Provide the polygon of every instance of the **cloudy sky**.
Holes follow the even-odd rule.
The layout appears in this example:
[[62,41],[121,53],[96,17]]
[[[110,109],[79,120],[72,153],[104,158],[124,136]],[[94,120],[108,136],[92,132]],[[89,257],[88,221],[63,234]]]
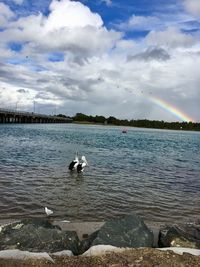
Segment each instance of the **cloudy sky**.
[[44,0],[40,1],[28,0],[2,0],[0,4],[0,107],[28,111],[34,111],[47,114],[62,113],[70,116],[80,112],[90,115],[100,115],[131,119],[155,119],[171,121],[178,121],[187,120],[200,121],[200,0],[82,0],[78,1],[62,0]]

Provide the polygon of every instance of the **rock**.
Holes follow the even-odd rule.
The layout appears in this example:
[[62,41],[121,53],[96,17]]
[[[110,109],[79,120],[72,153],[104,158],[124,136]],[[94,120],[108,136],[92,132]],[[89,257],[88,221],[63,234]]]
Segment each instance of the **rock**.
[[82,256],[101,256],[111,252],[117,252],[115,253],[122,252],[127,249],[125,248],[121,248],[109,245],[95,245],[97,246],[93,246],[89,248],[86,252],[81,255]]
[[200,250],[198,249],[187,248],[181,247],[166,247],[164,248],[156,248],[159,250],[166,251],[170,250],[176,253],[176,254],[183,255],[183,253],[188,253],[192,255],[199,256],[200,256]]
[[72,251],[68,250],[62,250],[64,251],[60,251],[52,253],[52,255],[57,256],[69,256],[69,257],[73,256],[73,255]]
[[189,223],[176,225],[168,226],[167,225],[162,228],[159,233],[159,238],[158,243],[159,247],[181,247],[196,248],[200,248],[200,225],[197,221],[197,223]]
[[80,243],[79,250],[79,254],[81,254],[88,250],[91,246],[93,241],[94,241],[98,234],[99,230],[97,231],[96,231],[90,235],[86,238],[81,241]]
[[12,232],[14,230],[18,230],[22,228],[23,226],[28,225],[32,225],[36,228],[43,227],[47,229],[56,229],[61,230],[61,228],[59,226],[51,224],[49,220],[48,219],[38,218],[33,218],[29,219],[24,219],[20,221],[9,224],[6,225],[1,227],[0,235],[3,231],[4,234],[8,234]]
[[46,219],[26,219],[28,220],[23,220],[17,223],[15,223],[2,227],[0,234],[0,250],[11,249],[15,249],[28,250],[34,252],[53,252],[65,250],[71,250],[75,256],[78,252],[79,240],[77,235],[75,231],[62,231],[60,227],[53,225]]
[[0,259],[10,259],[21,260],[34,259],[39,260],[37,259],[53,262],[54,264],[54,260],[45,252],[41,253],[35,253],[27,251],[21,251],[17,249],[13,250],[6,250],[0,251]]
[[134,248],[141,247],[152,247],[154,238],[152,231],[150,231],[144,223],[142,219],[136,215],[132,215],[124,216],[124,217],[108,221],[102,226],[98,232],[96,238],[92,241],[91,246],[102,244],[103,245],[110,245],[118,247],[130,247]]

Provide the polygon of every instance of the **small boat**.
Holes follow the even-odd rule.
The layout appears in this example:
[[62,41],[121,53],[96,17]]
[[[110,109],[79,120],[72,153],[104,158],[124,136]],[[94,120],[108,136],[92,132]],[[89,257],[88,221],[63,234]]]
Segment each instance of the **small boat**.
[[123,133],[127,133],[127,129],[123,129],[122,132]]

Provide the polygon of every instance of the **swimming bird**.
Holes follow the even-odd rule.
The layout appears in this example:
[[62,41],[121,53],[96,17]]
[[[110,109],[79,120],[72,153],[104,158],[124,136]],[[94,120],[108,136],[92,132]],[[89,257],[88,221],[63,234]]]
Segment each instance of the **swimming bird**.
[[82,162],[77,165],[77,172],[80,173],[84,171],[84,167],[88,165],[88,163],[85,157],[86,156],[82,156],[81,158]]
[[52,215],[53,213],[54,212],[46,207],[45,208],[45,212],[47,215],[48,216]]
[[72,171],[76,170],[79,163],[78,155],[77,151],[75,157],[75,158],[69,165],[68,169],[71,171]]

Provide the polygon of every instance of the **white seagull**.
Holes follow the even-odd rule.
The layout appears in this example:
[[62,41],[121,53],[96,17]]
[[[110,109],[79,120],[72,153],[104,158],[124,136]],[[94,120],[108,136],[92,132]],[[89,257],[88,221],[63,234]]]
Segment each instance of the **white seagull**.
[[78,155],[77,151],[75,157],[75,158],[69,165],[68,169],[71,171],[72,171],[76,170],[79,163]]
[[53,213],[54,212],[46,207],[45,208],[45,212],[47,215],[48,216],[52,215]]
[[80,162],[77,166],[77,172],[80,173],[84,171],[84,167],[88,165],[88,163],[85,157],[86,156],[82,156],[81,158],[82,162]]

